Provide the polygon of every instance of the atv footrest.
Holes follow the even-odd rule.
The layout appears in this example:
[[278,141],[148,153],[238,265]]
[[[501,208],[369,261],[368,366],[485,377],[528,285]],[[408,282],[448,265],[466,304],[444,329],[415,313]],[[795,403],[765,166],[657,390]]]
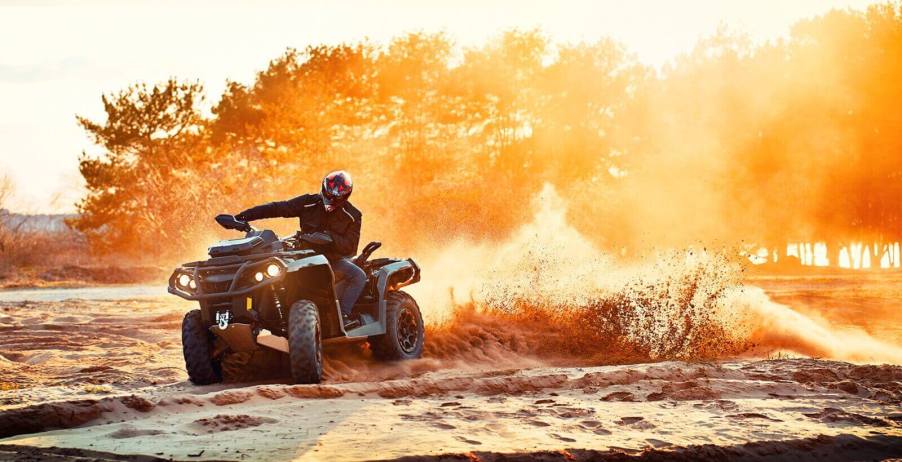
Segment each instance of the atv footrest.
[[328,338],[322,341],[323,345],[333,345],[355,343],[365,342],[370,338],[367,336],[352,336],[349,333],[348,336],[343,336]]

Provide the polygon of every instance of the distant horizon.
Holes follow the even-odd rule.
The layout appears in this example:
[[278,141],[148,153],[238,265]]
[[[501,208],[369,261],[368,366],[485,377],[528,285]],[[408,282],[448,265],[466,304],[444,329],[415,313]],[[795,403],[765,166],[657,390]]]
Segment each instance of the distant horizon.
[[0,208],[0,215],[8,215],[31,216],[77,216],[80,214],[76,211],[68,212],[32,212],[34,213],[26,212],[19,212],[4,208]]
[[[624,44],[642,63],[660,68],[721,28],[746,35],[757,45],[785,36],[794,22],[839,8],[862,8],[877,2],[869,0],[731,2],[701,1],[675,3],[656,0],[622,6],[614,2],[569,1],[551,6],[545,3],[459,1],[425,5],[405,0],[376,4],[365,2],[276,2],[260,8],[246,2],[229,3],[224,7],[212,3],[168,4],[164,10],[146,0],[123,5],[101,0],[75,4],[57,1],[6,3],[0,6],[0,49],[5,61],[0,67],[0,100],[5,101],[0,117],[0,176],[10,176],[16,191],[8,207],[19,213],[71,213],[84,190],[78,170],[79,153],[101,153],[76,124],[75,114],[102,120],[101,94],[119,91],[136,82],[158,82],[170,77],[200,81],[206,88],[207,105],[217,102],[228,79],[248,84],[269,62],[291,47],[368,41],[379,45],[410,32],[444,32],[460,47],[475,47],[505,30],[538,28],[554,42],[564,43],[612,38]],[[158,34],[161,23],[175,33]]]

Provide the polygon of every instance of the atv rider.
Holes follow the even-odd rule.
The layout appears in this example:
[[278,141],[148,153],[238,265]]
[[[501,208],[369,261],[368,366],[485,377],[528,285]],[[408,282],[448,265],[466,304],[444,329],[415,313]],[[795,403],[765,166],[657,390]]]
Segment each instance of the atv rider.
[[305,194],[286,201],[273,202],[244,210],[234,217],[242,222],[268,218],[285,217],[298,217],[301,230],[298,237],[323,253],[329,261],[336,276],[336,292],[346,328],[356,327],[359,323],[358,319],[352,315],[352,309],[360,295],[367,281],[366,273],[352,261],[359,244],[362,215],[348,200],[353,188],[351,176],[346,171],[335,171],[327,175],[323,180],[320,194]]

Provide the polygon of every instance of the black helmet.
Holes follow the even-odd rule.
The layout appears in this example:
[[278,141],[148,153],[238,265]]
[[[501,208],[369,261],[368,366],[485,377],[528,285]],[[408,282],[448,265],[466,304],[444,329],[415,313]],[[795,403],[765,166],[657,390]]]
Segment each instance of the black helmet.
[[342,170],[330,173],[323,179],[321,191],[321,195],[325,208],[330,211],[340,207],[347,201],[353,190],[353,183],[350,174]]

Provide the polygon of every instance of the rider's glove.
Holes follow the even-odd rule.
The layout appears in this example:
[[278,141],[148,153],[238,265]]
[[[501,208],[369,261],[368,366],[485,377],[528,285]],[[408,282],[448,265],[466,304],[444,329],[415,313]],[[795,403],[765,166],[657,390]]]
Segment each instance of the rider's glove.
[[310,233],[301,234],[300,239],[315,245],[327,245],[333,243],[333,241],[330,235],[324,232],[314,232]]
[[246,222],[250,221],[249,220],[247,216],[241,213],[238,214],[234,216],[236,220]]

